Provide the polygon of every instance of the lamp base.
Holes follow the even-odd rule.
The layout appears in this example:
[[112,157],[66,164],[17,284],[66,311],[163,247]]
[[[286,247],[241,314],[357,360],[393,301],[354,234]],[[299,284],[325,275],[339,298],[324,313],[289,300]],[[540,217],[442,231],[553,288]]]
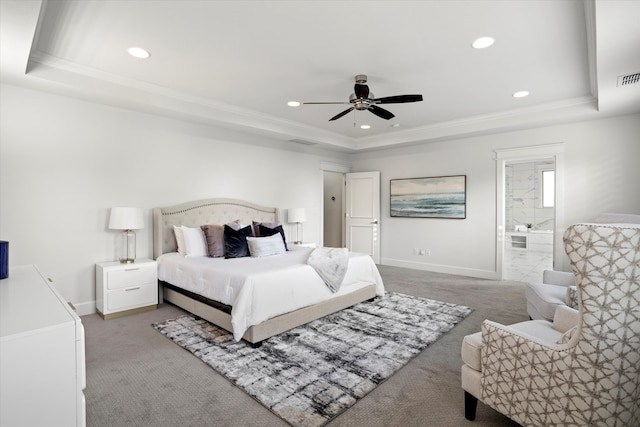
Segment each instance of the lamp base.
[[123,230],[123,233],[120,234],[120,240],[118,243],[117,248],[116,259],[118,259],[120,263],[125,264],[130,264],[135,262],[136,254],[136,236],[134,230]]

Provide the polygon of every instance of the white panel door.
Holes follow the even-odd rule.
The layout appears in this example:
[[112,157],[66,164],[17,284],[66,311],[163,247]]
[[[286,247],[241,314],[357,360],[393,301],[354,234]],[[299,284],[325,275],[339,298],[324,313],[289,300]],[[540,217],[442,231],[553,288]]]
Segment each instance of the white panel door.
[[347,248],[351,251],[369,254],[377,265],[380,261],[379,222],[380,210],[380,171],[351,173],[346,174],[346,240]]

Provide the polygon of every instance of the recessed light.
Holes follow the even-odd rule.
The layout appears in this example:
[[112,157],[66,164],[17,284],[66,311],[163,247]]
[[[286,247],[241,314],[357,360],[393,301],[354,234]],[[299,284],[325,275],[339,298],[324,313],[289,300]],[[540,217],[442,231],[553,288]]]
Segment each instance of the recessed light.
[[399,127],[401,125],[398,123],[393,123],[395,124],[391,124],[390,127],[395,128]]
[[359,127],[362,129],[369,129],[372,127],[369,125],[364,124]]
[[142,48],[138,47],[131,47],[127,49],[127,51],[131,56],[142,59],[145,59],[150,57],[150,53],[146,50]]
[[473,41],[472,46],[473,48],[478,49],[483,49],[489,47],[494,44],[495,40],[494,38],[490,37],[481,37]]
[[298,107],[302,104],[300,102],[296,101],[289,101],[287,104],[288,106],[293,107]]
[[530,94],[529,91],[520,91],[513,93],[512,97],[513,96],[515,98],[522,98],[527,96]]

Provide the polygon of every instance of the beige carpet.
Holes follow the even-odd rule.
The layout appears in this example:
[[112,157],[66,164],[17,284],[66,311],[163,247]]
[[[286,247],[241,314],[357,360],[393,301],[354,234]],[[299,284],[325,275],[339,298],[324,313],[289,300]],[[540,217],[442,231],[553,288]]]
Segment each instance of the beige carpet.
[[[176,307],[164,305],[157,310],[106,321],[96,315],[82,316],[86,331],[87,387],[85,394],[87,401],[87,423],[88,427],[109,426],[283,426],[287,424],[198,359],[157,333],[150,325],[155,322],[177,317],[184,312]],[[523,284],[518,282],[499,282],[382,266],[380,270],[387,289],[472,307],[475,311],[451,331],[429,347],[376,389],[334,420],[328,426],[517,426],[513,422],[479,403],[476,421],[470,423],[464,418],[463,393],[460,387],[460,345],[464,335],[477,331],[485,318],[509,324],[527,319]]]

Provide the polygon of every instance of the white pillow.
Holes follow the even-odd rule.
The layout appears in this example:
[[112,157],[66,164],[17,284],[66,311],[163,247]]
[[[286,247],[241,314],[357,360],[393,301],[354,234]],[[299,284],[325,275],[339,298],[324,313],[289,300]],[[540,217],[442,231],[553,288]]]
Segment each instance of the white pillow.
[[208,249],[206,239],[203,230],[200,228],[194,228],[183,226],[181,226],[184,238],[186,251],[186,256],[193,257],[208,257]]
[[286,251],[283,240],[280,233],[273,234],[275,235],[264,237],[247,237],[247,242],[251,257],[261,257],[275,255],[285,253]]
[[179,254],[184,255],[186,255],[186,249],[183,231],[181,227],[182,226],[175,226],[174,224],[174,232],[177,244],[177,249]]

